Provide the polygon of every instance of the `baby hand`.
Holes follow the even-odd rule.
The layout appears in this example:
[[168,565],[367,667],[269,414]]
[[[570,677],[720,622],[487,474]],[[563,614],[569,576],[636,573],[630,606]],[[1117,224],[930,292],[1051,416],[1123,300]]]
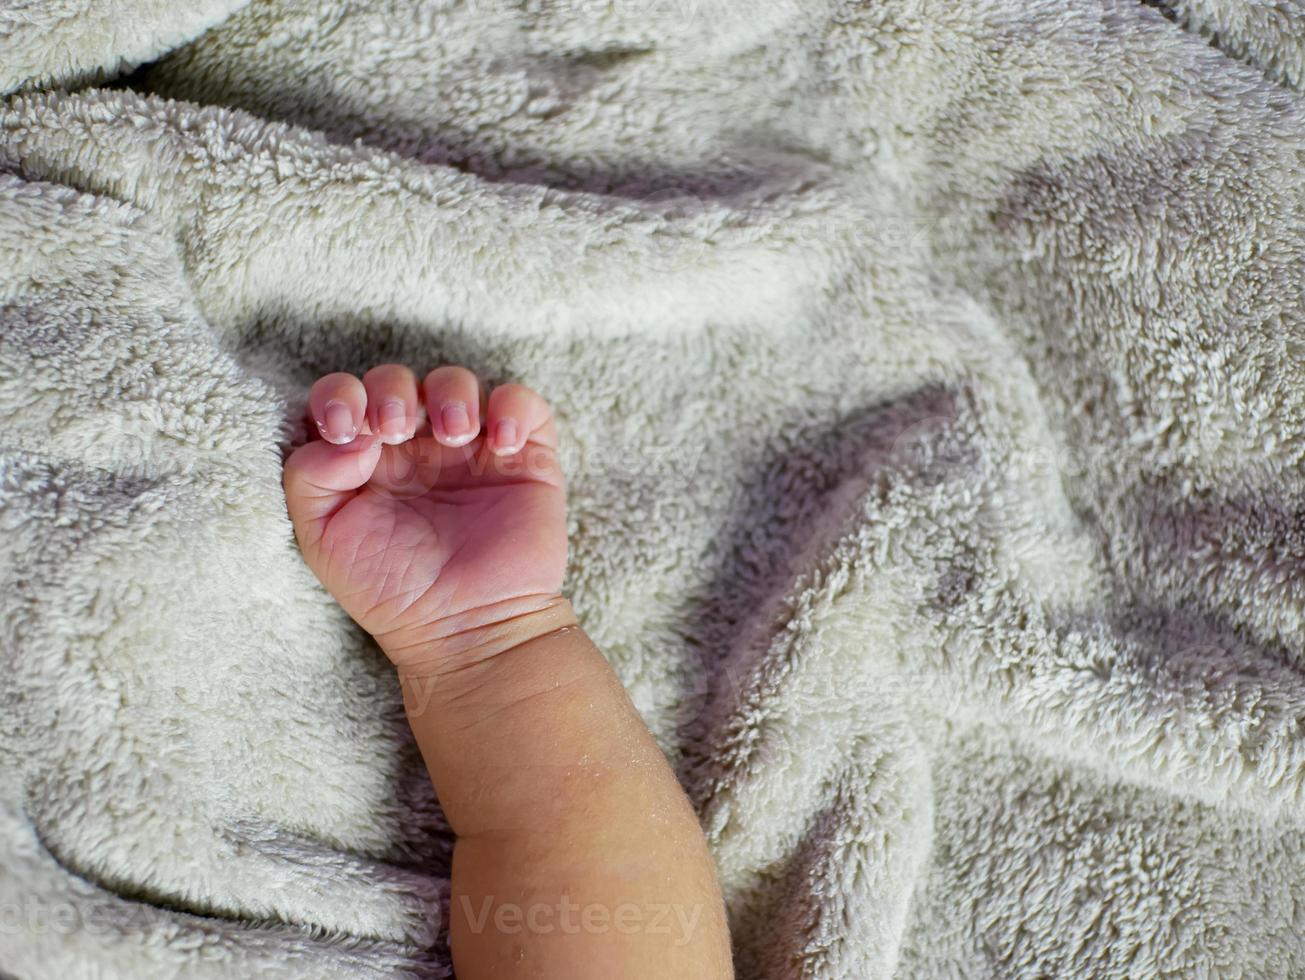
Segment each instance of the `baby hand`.
[[310,567],[343,608],[372,635],[399,669],[434,669],[449,654],[468,647],[485,631],[563,603],[559,594],[567,554],[563,481],[556,457],[557,435],[547,403],[532,390],[514,383],[498,387],[484,400],[477,377],[463,367],[445,366],[428,373],[419,391],[415,375],[404,366],[386,365],[371,369],[361,380],[343,372],[319,378],[310,391],[310,409],[321,439],[299,447],[286,462],[283,484],[296,537]]

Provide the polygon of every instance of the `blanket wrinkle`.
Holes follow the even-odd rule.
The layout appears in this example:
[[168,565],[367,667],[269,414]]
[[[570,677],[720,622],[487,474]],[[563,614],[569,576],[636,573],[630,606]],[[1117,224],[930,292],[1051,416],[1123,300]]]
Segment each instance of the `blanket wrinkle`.
[[446,977],[450,840],[382,658],[319,587],[296,553],[279,490],[281,458],[302,433],[304,394],[315,375],[382,363],[465,363],[488,379],[529,382],[556,405],[569,482],[569,593],[698,807],[727,895],[738,975],[749,980],[864,980],[882,977],[1305,976],[1304,679],[1304,336],[1302,5],[1241,0],[774,1],[704,0],[330,0],[35,0],[0,11],[0,846],[0,971],[19,977]]

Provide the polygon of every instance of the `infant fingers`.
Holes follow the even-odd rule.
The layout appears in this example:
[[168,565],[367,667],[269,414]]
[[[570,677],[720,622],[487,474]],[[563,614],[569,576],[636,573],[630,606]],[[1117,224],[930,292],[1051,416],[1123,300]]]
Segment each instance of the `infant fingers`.
[[[415,375],[403,365],[387,364],[369,370],[362,381],[347,373],[330,374],[315,382],[309,398],[311,413],[324,440],[337,446],[352,442],[359,433],[376,433],[383,443],[393,445],[412,439],[422,420]],[[516,454],[530,441],[553,450],[558,443],[549,405],[539,394],[521,384],[505,384],[495,389],[484,406],[486,441],[493,454],[501,456]],[[423,381],[426,410],[435,440],[448,447],[460,447],[473,441],[482,429],[481,387],[475,375],[464,367],[448,365],[432,370]]]
[[551,449],[556,449],[557,440],[550,407],[544,398],[531,389],[521,384],[506,384],[494,389],[489,398],[487,408],[487,428],[490,447],[497,456],[510,455],[520,451],[529,440]]
[[363,427],[365,420],[366,392],[362,383],[355,376],[345,373],[334,373],[323,377],[314,383],[310,392],[309,403],[312,417],[323,439],[332,444],[339,445],[350,443]]
[[372,476],[380,459],[382,444],[375,436],[364,436],[341,448],[320,440],[296,448],[284,467],[283,480],[288,510],[302,547],[315,547],[325,521],[350,499]]
[[480,385],[475,375],[464,367],[444,366],[431,371],[425,378],[424,385],[426,404],[434,438],[444,446],[457,447],[471,442],[480,431]]
[[366,392],[367,421],[372,432],[380,436],[382,442],[389,445],[400,444],[413,438],[420,422],[420,411],[415,374],[405,366],[393,364],[374,367],[364,375],[363,382]]

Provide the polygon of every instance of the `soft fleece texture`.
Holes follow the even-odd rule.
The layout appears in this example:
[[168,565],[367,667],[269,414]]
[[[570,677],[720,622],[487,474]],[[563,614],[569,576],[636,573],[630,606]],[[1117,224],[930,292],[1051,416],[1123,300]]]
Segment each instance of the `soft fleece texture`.
[[[404,727],[392,674],[302,566],[283,509],[278,472],[314,375],[395,359],[422,368],[450,360],[537,386],[557,405],[568,450],[573,548],[568,589],[699,805],[729,903],[740,978],[1287,976],[1305,975],[1305,244],[1304,7],[1291,1],[809,0],[289,0],[279,3],[26,1],[0,17],[0,364],[0,643],[0,970],[21,978],[449,976],[439,921],[450,841]],[[77,88],[171,50],[110,88]]]

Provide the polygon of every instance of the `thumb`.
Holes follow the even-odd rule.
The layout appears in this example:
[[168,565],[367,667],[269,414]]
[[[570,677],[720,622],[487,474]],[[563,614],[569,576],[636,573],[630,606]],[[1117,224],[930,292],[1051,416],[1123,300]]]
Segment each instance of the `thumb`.
[[376,469],[383,445],[378,435],[360,436],[345,445],[336,445],[323,441],[312,441],[295,450],[285,464],[283,479],[288,511],[301,548],[314,548],[320,540],[329,519],[356,495],[359,488],[366,484]]

